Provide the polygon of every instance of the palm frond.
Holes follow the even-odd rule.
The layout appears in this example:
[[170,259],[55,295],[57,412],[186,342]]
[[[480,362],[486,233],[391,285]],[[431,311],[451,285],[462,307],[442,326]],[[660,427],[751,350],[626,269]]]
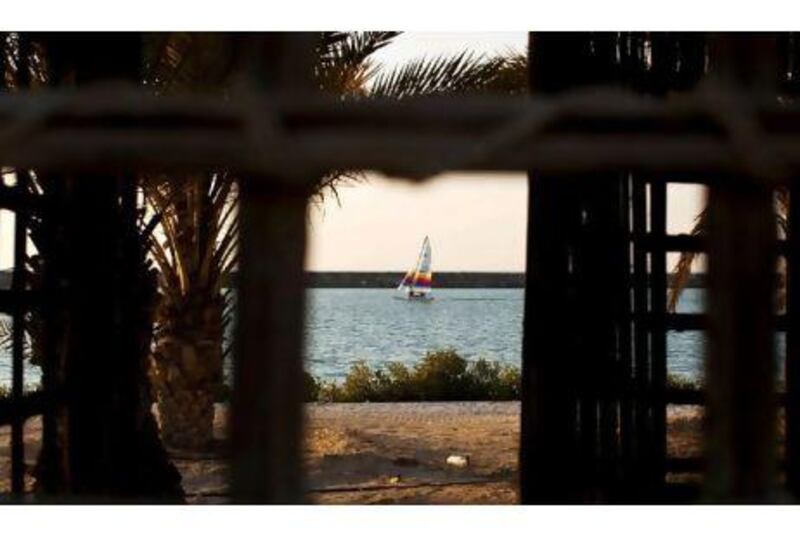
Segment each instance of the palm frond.
[[327,197],[333,197],[339,206],[341,205],[338,188],[341,186],[362,183],[367,181],[366,173],[361,170],[351,170],[333,170],[328,172],[316,183],[311,195],[312,201],[317,205],[322,205]]
[[154,88],[161,93],[179,90],[218,90],[223,88],[230,79],[236,65],[235,36],[220,33],[174,32],[166,34],[146,34],[144,40],[145,84]]
[[487,92],[502,94],[513,95],[526,94],[528,91],[528,57],[524,54],[512,52],[487,59],[488,64],[485,68],[492,73],[488,78],[482,89]]
[[[682,252],[678,261],[673,269],[672,273],[673,279],[668,291],[667,306],[668,312],[676,312],[677,304],[683,291],[686,287],[690,278],[693,264],[698,255],[696,252]],[[707,230],[707,208],[704,208],[695,219],[691,234],[693,236],[701,236],[706,234]]]
[[398,99],[411,97],[444,94],[482,92],[501,90],[512,92],[522,92],[526,86],[525,73],[527,69],[527,62],[516,56],[488,58],[466,51],[453,56],[424,57],[410,62],[385,73],[377,74],[368,92],[369,97],[393,98]]
[[10,320],[0,319],[0,349],[5,350],[10,350],[13,344],[13,328]]
[[371,56],[392,42],[401,33],[397,32],[328,32],[322,34],[318,51],[317,63],[315,67],[315,77],[320,88],[324,91],[343,97],[354,95],[358,96],[362,95],[368,82],[377,73],[377,69],[371,61]]
[[226,232],[213,255],[214,264],[218,265],[222,271],[223,267],[230,262],[230,258],[237,250],[237,245],[239,230],[238,218],[231,225]]
[[356,66],[363,63],[379,50],[390,44],[402,32],[379,32],[370,31],[366,32],[323,32],[319,41],[318,56],[318,64],[335,67]]

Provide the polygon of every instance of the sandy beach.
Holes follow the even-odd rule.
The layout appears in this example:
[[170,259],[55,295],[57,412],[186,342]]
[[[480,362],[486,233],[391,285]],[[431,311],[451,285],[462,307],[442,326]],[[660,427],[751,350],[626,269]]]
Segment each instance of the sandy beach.
[[[516,471],[519,431],[519,402],[452,402],[439,403],[309,404],[306,410],[307,423],[305,450],[309,502],[325,504],[382,503],[468,504],[511,504],[516,502]],[[192,503],[222,503],[227,500],[226,467],[223,457],[177,454],[173,458],[183,477],[188,501]],[[682,407],[669,409],[669,451],[670,455],[687,457],[698,454],[701,437],[701,418],[697,408]],[[40,446],[41,424],[39,418],[32,418],[25,426],[26,462],[32,470]],[[0,429],[0,491],[9,491],[9,427]],[[225,406],[218,404],[215,423],[216,436],[222,440],[226,434],[227,410]],[[469,456],[469,464],[462,467],[447,465],[449,455]]]

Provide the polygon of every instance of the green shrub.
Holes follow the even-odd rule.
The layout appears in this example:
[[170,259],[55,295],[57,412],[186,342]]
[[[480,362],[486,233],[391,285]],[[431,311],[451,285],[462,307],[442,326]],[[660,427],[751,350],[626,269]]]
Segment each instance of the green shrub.
[[479,359],[470,366],[468,376],[471,381],[472,396],[476,399],[483,399],[497,401],[504,401],[517,399],[520,397],[521,379],[520,369],[510,365],[503,365],[498,362],[489,362],[483,359]]
[[346,401],[357,402],[375,401],[378,389],[376,375],[368,366],[365,361],[358,361],[352,365],[342,385],[342,394]]
[[479,359],[471,364],[451,349],[425,353],[424,357],[411,368],[401,363],[391,362],[378,369],[372,369],[363,360],[353,364],[341,385],[334,382],[315,382],[315,396],[309,396],[309,401],[336,402],[451,401],[514,400],[519,399],[520,385],[520,372],[517,367]]
[[500,371],[498,393],[498,400],[506,400],[519,399],[521,396],[522,378],[520,368],[508,365],[507,365]]
[[2,398],[8,396],[10,393],[9,389],[5,386],[4,385],[0,385],[0,398]]
[[388,383],[383,385],[382,394],[384,401],[409,401],[408,399],[419,397],[412,372],[403,363],[391,362],[386,365],[386,376]]
[[702,382],[696,381],[674,374],[669,374],[667,377],[667,387],[672,389],[694,391],[701,390],[703,386]]
[[423,401],[447,401],[469,399],[471,380],[467,373],[467,362],[453,350],[443,350],[434,352],[428,352],[414,368],[413,379],[418,391],[419,399]]
[[[352,365],[343,383],[339,384],[332,381],[316,383],[316,400],[324,402],[393,402],[416,401],[504,401],[519,400],[521,396],[521,371],[517,366],[479,359],[469,362],[451,349],[427,352],[421,360],[411,367],[397,362],[390,362],[375,370],[363,361],[359,361]],[[683,390],[700,390],[702,383],[669,374],[667,386]]]
[[340,388],[334,381],[327,381],[325,382],[321,382],[319,388],[316,400],[322,402],[340,402],[345,401]]

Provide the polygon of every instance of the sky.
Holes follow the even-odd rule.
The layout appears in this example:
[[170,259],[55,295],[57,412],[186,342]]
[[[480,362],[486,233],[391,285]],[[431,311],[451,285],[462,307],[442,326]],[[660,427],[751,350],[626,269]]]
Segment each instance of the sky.
[[[469,174],[450,173],[421,184],[410,184],[371,175],[366,183],[343,188],[339,192],[339,203],[331,197],[321,208],[312,206],[309,213],[307,270],[404,271],[411,267],[417,256],[420,245],[426,235],[430,237],[433,253],[433,269],[442,271],[523,271],[525,267],[527,204],[527,181],[524,173],[493,174]],[[396,41],[376,54],[376,60],[386,69],[417,57],[457,53],[465,49],[487,54],[526,50],[527,33],[412,33],[402,34]],[[689,232],[704,197],[695,186],[670,185],[668,192],[668,232]],[[668,257],[668,269],[676,262],[677,255]]]
[[422,241],[427,234],[431,240],[434,269],[441,271],[524,271],[527,200],[527,184],[524,174],[459,175],[446,174],[422,185],[387,179],[372,175],[364,183],[339,189],[340,205],[332,198],[321,209],[312,205],[310,209],[308,264],[308,270],[345,270],[368,271],[408,270],[416,259]]
[[[370,175],[367,182],[341,189],[338,203],[332,197],[321,209],[312,206],[309,213],[307,269],[368,271],[407,270],[415,260],[424,237],[430,236],[434,269],[449,271],[523,271],[525,262],[525,236],[527,205],[527,186],[524,174],[465,175],[450,173],[421,184],[412,184]],[[425,56],[454,55],[467,49],[477,54],[499,54],[511,51],[523,52],[527,43],[527,33],[424,33],[411,32],[403,34],[373,57],[381,68],[390,69],[410,60]]]

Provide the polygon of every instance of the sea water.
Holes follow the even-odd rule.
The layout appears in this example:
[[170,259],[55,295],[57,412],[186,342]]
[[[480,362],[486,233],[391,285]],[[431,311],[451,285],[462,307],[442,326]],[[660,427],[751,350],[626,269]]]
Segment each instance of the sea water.
[[[307,317],[305,329],[305,365],[313,375],[325,379],[341,380],[354,362],[362,360],[375,367],[394,360],[411,366],[431,350],[453,349],[468,360],[480,358],[516,365],[520,365],[524,300],[524,289],[438,289],[434,291],[435,300],[431,302],[411,302],[394,299],[395,289],[308,289],[307,294]],[[705,333],[696,331],[669,332],[667,339],[668,373],[694,381],[702,377]],[[684,291],[678,306],[680,312],[695,313],[704,311],[704,289],[689,288]],[[0,352],[0,385],[10,386],[11,352],[4,346]],[[26,383],[35,384],[41,379],[38,367],[25,364]],[[785,347],[784,334],[777,334],[776,346],[781,370]]]
[[[363,360],[376,367],[392,360],[413,366],[429,350],[453,349],[468,360],[480,358],[516,365],[521,365],[522,328],[524,304],[524,289],[436,289],[434,302],[411,302],[393,299],[394,289],[309,289],[308,294],[308,320],[305,335],[307,368],[316,376],[329,379],[342,379],[353,362]],[[702,379],[705,333],[696,331],[669,332],[667,339],[668,373],[693,381]],[[687,313],[704,312],[704,289],[688,288],[681,294],[677,311]],[[783,353],[782,336],[777,348]]]

